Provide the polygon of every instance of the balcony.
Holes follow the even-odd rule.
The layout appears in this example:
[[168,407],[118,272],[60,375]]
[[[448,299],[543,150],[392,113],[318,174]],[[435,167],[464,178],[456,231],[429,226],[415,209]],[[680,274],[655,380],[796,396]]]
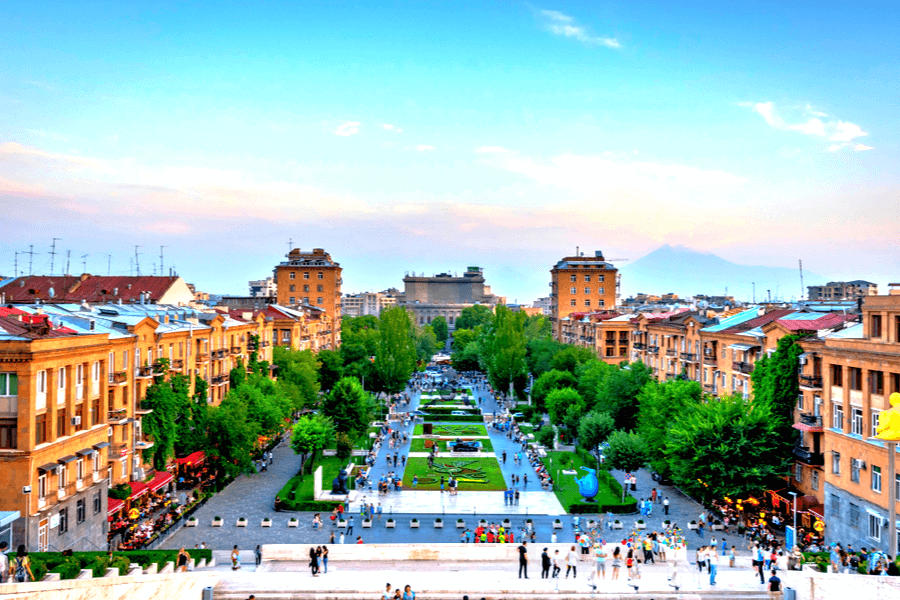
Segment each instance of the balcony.
[[795,446],[792,453],[795,460],[804,464],[811,466],[824,466],[824,454],[820,452],[817,453],[811,452],[809,448],[804,446]]
[[704,391],[708,392],[709,393],[716,393],[716,388],[715,384],[708,383],[704,383],[702,386]]
[[144,407],[145,406],[140,406],[135,410],[135,414],[140,416],[144,416],[153,413],[153,409]]
[[209,356],[207,353],[203,352],[198,352],[195,358],[197,362],[205,362],[209,360]]
[[101,471],[93,471],[92,476],[93,483],[99,483],[103,478]]
[[154,443],[145,439],[141,437],[135,440],[135,449],[140,451],[149,449],[153,447]]
[[680,355],[681,360],[690,363],[698,363],[698,358],[697,354],[693,353],[685,352],[681,352]]
[[605,344],[608,346],[614,346],[616,342],[617,341],[613,338],[608,338],[605,340]]
[[634,342],[632,345],[635,350],[645,350],[647,345],[641,342]]
[[231,355],[237,356],[242,354],[243,350],[240,346],[232,346],[231,349]]
[[809,413],[804,413],[800,415],[800,422],[806,425],[813,427],[823,427],[823,418],[821,415],[817,415]]
[[128,417],[126,408],[121,408],[108,411],[108,418],[107,423],[114,425],[119,424],[127,419]]
[[739,361],[734,361],[732,365],[732,370],[739,373],[744,374],[751,374],[753,370],[754,365],[750,363]]
[[127,384],[127,375],[126,371],[117,371],[108,374],[109,383],[113,385],[123,385]]
[[135,377],[139,379],[146,379],[152,377],[154,373],[154,368],[151,366],[142,366],[136,368]]
[[184,368],[184,359],[173,359],[170,367],[170,371],[182,371]]
[[211,378],[211,385],[221,385],[229,383],[229,375],[216,375]]
[[667,348],[666,351],[666,355],[670,357],[674,357],[677,356],[677,350],[673,348]]
[[248,351],[256,351],[259,349],[259,345],[257,342],[249,341],[247,347]]
[[113,460],[115,458],[119,458],[126,455],[123,452],[127,453],[128,448],[128,444],[124,442],[115,442],[110,445],[108,452],[108,456],[109,460]]
[[705,354],[703,357],[703,364],[709,366],[717,366],[717,357],[713,354]]
[[649,345],[647,349],[652,354],[654,354],[658,355],[659,353],[659,346],[655,345]]
[[811,375],[799,374],[799,384],[801,389],[812,391],[817,391],[822,390],[823,383],[822,382],[822,377],[817,375]]

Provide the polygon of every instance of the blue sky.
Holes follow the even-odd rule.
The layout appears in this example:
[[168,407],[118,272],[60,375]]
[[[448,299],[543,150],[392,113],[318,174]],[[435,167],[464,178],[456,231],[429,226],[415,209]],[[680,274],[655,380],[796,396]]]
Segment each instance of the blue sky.
[[684,244],[742,263],[792,267],[800,257],[809,270],[835,277],[895,280],[900,266],[897,168],[900,11],[896,3],[777,2],[663,2],[451,3],[325,2],[4,2],[0,4],[0,242],[0,273],[12,273],[14,252],[36,245],[35,270],[48,269],[50,238],[77,257],[88,253],[88,271],[105,273],[108,253],[113,256],[113,272],[128,273],[134,244],[143,246],[142,271],[151,270],[159,245],[166,245],[167,264],[206,291],[243,294],[247,280],[265,276],[286,251],[289,238],[299,247],[324,247],[343,265],[346,291],[400,287],[403,272],[457,270],[479,263],[496,292],[524,302],[546,294],[550,265],[575,249],[603,249],[608,257],[638,258],[663,243]]

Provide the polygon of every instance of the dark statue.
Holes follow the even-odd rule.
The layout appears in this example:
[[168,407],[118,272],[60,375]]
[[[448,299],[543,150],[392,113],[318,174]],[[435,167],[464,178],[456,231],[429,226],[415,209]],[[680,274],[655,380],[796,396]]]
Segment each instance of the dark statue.
[[479,448],[476,442],[469,442],[463,441],[458,437],[452,445],[454,452],[478,452]]
[[348,477],[346,472],[343,468],[337,477],[333,480],[332,485],[332,495],[348,495],[347,483]]

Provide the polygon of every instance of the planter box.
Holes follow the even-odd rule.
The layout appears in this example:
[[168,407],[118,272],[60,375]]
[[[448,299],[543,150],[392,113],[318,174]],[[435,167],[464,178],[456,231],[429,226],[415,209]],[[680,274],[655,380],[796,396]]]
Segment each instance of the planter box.
[[395,521],[389,521],[391,520],[387,521],[386,522],[386,527],[389,528],[395,528]]
[[482,527],[486,527],[488,525],[487,521],[483,520],[481,520],[477,523]]
[[420,526],[420,522],[418,521],[412,520],[414,521],[410,521],[410,527],[413,528],[419,528]]
[[502,522],[502,526],[505,528],[510,528],[511,526],[511,521],[507,519]]
[[724,531],[725,527],[724,525],[720,524],[715,524],[712,526],[712,530],[717,531]]
[[298,527],[299,523],[299,521],[297,520],[289,520],[288,523],[288,527]]
[[563,528],[563,524],[559,521],[554,521],[553,524],[553,529],[561,529]]
[[347,527],[347,521],[345,520],[339,520],[337,523],[337,527],[341,528],[342,527]]
[[647,526],[646,527],[646,523],[640,523],[636,522],[635,525],[635,529],[640,530],[645,530]]
[[247,526],[247,522],[246,518],[242,518],[237,520],[236,525],[238,527],[245,527]]
[[614,522],[612,525],[612,529],[617,530],[622,530],[623,528],[623,524],[620,522]]
[[465,522],[463,521],[457,521],[456,526],[456,528],[465,528]]
[[211,523],[213,527],[222,527],[224,522],[222,519],[213,519]]
[[190,519],[188,519],[185,523],[185,527],[196,527],[197,525],[197,520],[194,518]]
[[434,524],[434,528],[443,528],[443,522],[441,521],[435,521]]
[[589,529],[591,529],[597,526],[597,522],[593,520],[588,520],[586,526]]
[[689,530],[696,530],[698,529],[698,525],[695,523],[689,523],[688,526]]
[[365,528],[371,528],[372,526],[372,521],[370,520],[364,520],[362,523],[362,527]]
[[264,527],[271,527],[272,523],[273,522],[269,519],[265,519],[261,521],[261,526]]

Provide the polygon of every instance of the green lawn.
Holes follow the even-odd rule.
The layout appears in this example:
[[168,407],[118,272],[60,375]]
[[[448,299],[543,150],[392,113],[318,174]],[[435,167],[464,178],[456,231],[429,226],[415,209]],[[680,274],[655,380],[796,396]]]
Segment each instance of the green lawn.
[[[301,482],[298,474],[292,477],[278,493],[279,498],[286,500],[290,498],[290,492],[295,490],[295,501],[313,501],[314,483],[314,474],[305,474]],[[339,460],[336,456],[320,458],[313,471],[321,465],[323,469],[322,485],[324,490],[331,490],[331,483],[338,474],[341,468],[345,467],[347,463],[363,464],[364,457],[351,457],[348,461]],[[353,476],[348,481],[348,488],[353,490]]]
[[520,430],[523,434],[533,433],[535,428],[531,425],[527,424],[518,424],[518,426]]
[[[433,435],[448,437],[483,436],[487,436],[488,434],[485,426],[481,424],[436,424],[433,425]],[[419,436],[423,435],[423,424],[416,424],[414,430],[413,436]]]
[[439,490],[441,474],[445,476],[445,483],[451,474],[459,481],[458,491],[494,491],[507,489],[505,483],[499,463],[495,458],[468,458],[436,459],[434,469],[429,468],[427,458],[411,458],[407,462],[403,478],[403,486],[408,490],[412,489],[412,482],[414,474],[418,476],[417,490]]
[[[425,439],[414,437],[411,441],[411,452],[427,452],[430,450],[425,447]],[[483,449],[487,452],[493,452],[493,448],[490,439],[479,439],[475,441],[481,442]],[[447,451],[446,441],[437,440],[435,441],[439,446],[439,451]]]
[[[581,478],[587,473],[579,468],[584,465],[596,470],[596,462],[585,463],[578,454],[567,452],[549,451],[547,457],[541,460],[550,472],[555,482],[554,491],[561,504],[567,509],[572,503],[581,503],[585,501],[578,490],[578,484],[574,481],[575,477]],[[602,505],[621,504],[621,492],[615,494],[606,482],[607,474],[598,470],[599,488],[595,501]],[[568,470],[574,469],[578,471],[577,476],[560,474],[557,478],[557,471],[560,459],[569,459]],[[626,502],[635,500],[627,494]],[[550,458],[552,458],[552,469],[551,467]]]

